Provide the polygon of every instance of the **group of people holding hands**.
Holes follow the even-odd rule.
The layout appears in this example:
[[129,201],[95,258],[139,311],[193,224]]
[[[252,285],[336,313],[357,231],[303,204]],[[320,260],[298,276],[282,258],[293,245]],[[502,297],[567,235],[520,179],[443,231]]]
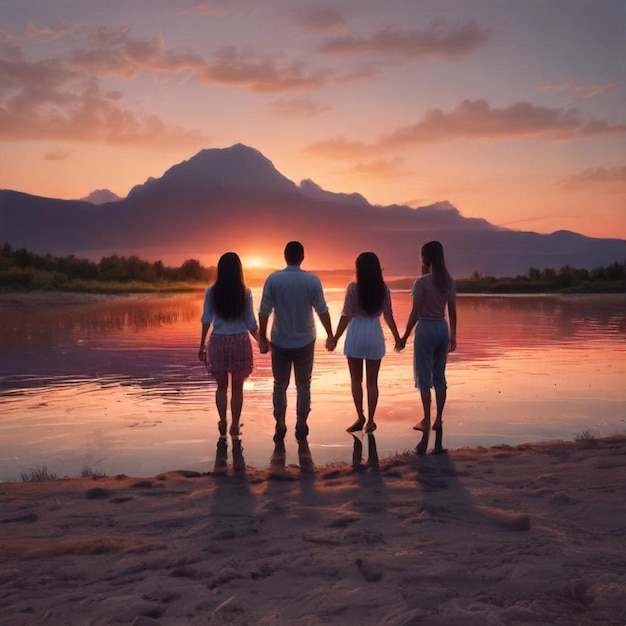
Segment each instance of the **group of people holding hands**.
[[[442,244],[434,240],[421,247],[422,275],[415,280],[412,290],[413,304],[404,334],[400,335],[394,318],[390,291],[384,281],[378,256],[372,252],[363,252],[356,259],[356,279],[347,286],[341,317],[334,332],[320,279],[314,274],[301,269],[305,250],[300,242],[290,241],[284,251],[286,267],[269,275],[264,284],[257,322],[251,290],[246,286],[240,257],[234,252],[225,253],[218,261],[216,281],[205,291],[199,357],[216,383],[216,402],[220,437],[239,438],[244,382],[253,371],[253,356],[250,335],[256,340],[262,354],[271,351],[273,382],[274,443],[282,443],[286,434],[287,389],[293,369],[297,393],[295,435],[298,442],[305,442],[309,431],[307,420],[311,406],[311,383],[316,335],[314,311],[327,334],[326,348],[332,352],[345,332],[344,353],[348,361],[356,419],[346,430],[351,433],[361,432],[372,433],[376,430],[375,414],[378,401],[378,373],[386,348],[380,317],[385,320],[394,338],[396,351],[403,350],[411,333],[416,327],[413,360],[415,386],[420,390],[424,418],[412,428],[423,433],[422,440],[415,450],[419,454],[425,454],[431,428],[436,434],[434,453],[442,453],[442,423],[447,389],[445,373],[448,352],[456,349],[456,285],[446,268]],[[431,424],[431,387],[435,390],[436,416]],[[227,421],[229,384],[231,417],[230,430]],[[271,338],[267,335],[271,315]],[[367,412],[364,408],[364,395],[367,399]],[[362,385],[365,370],[365,393]]]

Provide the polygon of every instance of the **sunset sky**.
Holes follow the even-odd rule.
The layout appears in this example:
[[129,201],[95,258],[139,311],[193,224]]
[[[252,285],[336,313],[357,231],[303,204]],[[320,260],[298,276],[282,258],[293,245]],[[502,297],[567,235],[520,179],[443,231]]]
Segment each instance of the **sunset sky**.
[[363,194],[372,204],[406,204],[417,207],[448,199],[465,217],[479,217],[508,228],[545,232],[566,229],[592,236],[626,238],[626,4],[624,0],[327,0],[0,0],[0,188],[59,198],[79,198],[104,187],[123,197],[132,187],[207,148],[219,148],[242,142],[262,152],[286,176],[297,183],[309,178],[328,191]]

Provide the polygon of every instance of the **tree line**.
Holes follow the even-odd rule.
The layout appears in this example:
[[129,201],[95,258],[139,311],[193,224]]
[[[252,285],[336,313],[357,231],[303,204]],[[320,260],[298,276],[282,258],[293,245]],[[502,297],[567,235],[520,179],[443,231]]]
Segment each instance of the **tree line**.
[[[188,259],[178,267],[165,266],[161,261],[150,262],[135,256],[106,255],[98,262],[72,255],[56,256],[49,253],[38,254],[24,248],[14,249],[6,242],[0,249],[0,291],[26,290],[107,291],[143,291],[187,289],[211,284],[217,275],[215,266],[205,267],[196,259]],[[589,270],[564,266],[558,270],[547,268],[541,270],[532,266],[526,274],[513,277],[497,277],[473,272],[469,278],[456,280],[459,293],[493,293],[622,291],[626,290],[626,263],[615,262],[610,265]],[[390,281],[389,287],[402,289],[411,287],[413,278]],[[260,276],[255,276],[252,281],[257,283]]]
[[216,267],[204,267],[197,259],[188,259],[178,267],[165,266],[160,260],[153,262],[143,260],[136,256],[122,256],[116,255],[106,256],[97,262],[73,255],[63,256],[56,256],[49,253],[38,254],[24,248],[14,249],[6,242],[0,249],[0,283],[4,290],[19,289],[52,289],[87,290],[95,285],[114,284],[129,286],[139,284],[170,286],[183,283],[198,283],[207,284],[214,280],[216,273]]
[[568,265],[562,267],[558,270],[547,268],[541,270],[531,266],[526,274],[513,277],[498,277],[482,275],[478,272],[473,272],[469,279],[457,281],[458,290],[465,292],[518,293],[529,292],[551,292],[622,291],[626,290],[626,263],[615,262],[607,266],[597,267],[591,270],[580,268],[574,268]]

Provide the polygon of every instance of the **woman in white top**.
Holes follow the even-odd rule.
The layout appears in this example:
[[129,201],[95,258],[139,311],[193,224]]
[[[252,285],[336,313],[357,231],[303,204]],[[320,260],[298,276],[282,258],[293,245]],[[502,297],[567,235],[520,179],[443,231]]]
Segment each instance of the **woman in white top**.
[[[350,371],[352,395],[357,413],[357,419],[346,431],[357,432],[365,428],[365,432],[370,433],[376,429],[374,417],[378,399],[378,375],[381,361],[385,353],[385,341],[380,320],[382,314],[390,329],[397,344],[400,340],[392,310],[390,293],[384,281],[378,257],[372,252],[364,252],[356,258],[356,282],[351,282],[347,288],[343,310],[334,338],[335,345],[347,327],[344,351]],[[365,362],[368,409],[367,424],[363,407],[363,366]]]
[[[221,438],[225,438],[227,430],[227,395],[229,376],[231,380],[231,412],[232,420],[230,431],[231,437],[238,437],[240,433],[239,421],[242,409],[244,380],[251,374],[253,367],[252,348],[250,343],[249,334],[258,342],[258,329],[253,307],[251,290],[245,285],[240,257],[234,252],[227,252],[218,261],[216,282],[206,290],[202,318],[202,328],[199,355],[199,359],[205,362],[210,375],[214,378],[217,384],[216,395],[216,404],[219,416],[218,426]],[[211,323],[213,328],[209,341],[208,354],[204,345]]]
[[[412,289],[413,305],[401,345],[405,344],[416,324],[414,351],[414,374],[415,386],[420,389],[424,418],[413,428],[424,433],[422,440],[415,451],[419,454],[425,454],[428,441],[428,436],[431,426],[431,387],[435,388],[436,408],[436,418],[431,427],[437,432],[434,453],[445,453],[442,444],[442,428],[443,414],[447,393],[447,385],[445,374],[448,353],[456,350],[456,328],[457,322],[456,299],[456,286],[446,267],[442,244],[437,241],[430,241],[421,248],[422,276],[416,279]],[[446,307],[448,312],[449,326],[446,320]]]

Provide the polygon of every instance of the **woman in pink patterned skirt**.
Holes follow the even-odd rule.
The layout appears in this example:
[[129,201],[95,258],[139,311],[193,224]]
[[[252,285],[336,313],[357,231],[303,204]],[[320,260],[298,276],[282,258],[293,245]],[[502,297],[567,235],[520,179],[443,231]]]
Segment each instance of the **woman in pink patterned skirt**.
[[[217,382],[216,403],[219,416],[218,426],[221,437],[226,437],[227,427],[228,385],[230,376],[231,386],[231,414],[232,420],[229,433],[233,437],[238,437],[240,433],[239,423],[243,402],[243,382],[251,374],[253,367],[252,349],[249,334],[258,342],[258,329],[253,307],[252,292],[245,285],[242,266],[239,256],[232,251],[221,256],[217,268],[216,282],[206,290],[202,318],[202,329],[199,353],[199,359],[206,363],[209,373]],[[213,328],[208,345],[208,353],[204,345],[211,323]]]

